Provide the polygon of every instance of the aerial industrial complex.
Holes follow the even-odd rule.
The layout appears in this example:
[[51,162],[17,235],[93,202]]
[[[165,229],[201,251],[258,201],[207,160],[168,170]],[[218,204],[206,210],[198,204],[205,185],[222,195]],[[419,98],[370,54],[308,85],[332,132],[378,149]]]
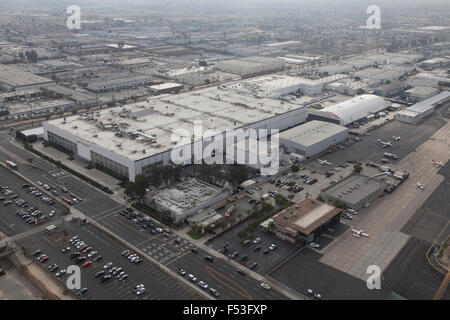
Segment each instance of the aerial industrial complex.
[[[35,7],[21,1],[3,1],[0,5],[0,184],[0,299],[111,300],[179,300],[161,312],[171,319],[201,315],[191,310],[212,311],[213,305],[196,309],[205,300],[239,300],[240,306],[261,306],[282,300],[450,300],[450,221],[448,201],[450,190],[450,21],[447,4],[439,0],[430,5],[413,1],[384,1],[379,5],[382,18],[380,27],[371,26],[370,10],[363,4],[307,3],[296,1],[207,1],[129,1],[108,6],[108,1],[78,4],[82,13],[79,30],[69,10],[61,1],[47,1]],[[78,289],[67,285],[74,265],[78,265],[82,283]],[[190,309],[181,315],[177,302]],[[279,314],[275,304],[269,312]]]

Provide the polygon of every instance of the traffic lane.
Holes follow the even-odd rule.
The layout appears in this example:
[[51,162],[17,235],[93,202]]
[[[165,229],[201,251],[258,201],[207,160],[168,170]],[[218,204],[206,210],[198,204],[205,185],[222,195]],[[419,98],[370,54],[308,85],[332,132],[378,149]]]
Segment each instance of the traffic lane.
[[[100,218],[97,222],[101,224],[125,240],[129,241],[133,245],[141,249],[150,243],[154,242],[158,243],[165,248],[172,250],[174,254],[167,266],[176,272],[179,267],[184,269],[188,272],[198,276],[198,281],[202,280],[217,290],[221,289],[221,299],[252,299],[262,299],[266,296],[278,298],[272,289],[270,293],[263,292],[266,290],[258,286],[260,284],[252,278],[244,279],[239,278],[237,273],[233,267],[225,263],[229,268],[221,266],[220,274],[215,273],[216,265],[223,265],[220,263],[215,263],[208,266],[214,270],[204,268],[206,263],[204,256],[208,255],[202,250],[197,254],[184,250],[178,248],[164,237],[160,235],[152,235],[146,229],[142,229],[137,225],[129,221],[120,215],[116,216],[114,214],[109,216]],[[236,283],[229,286],[230,280]],[[285,296],[279,296],[278,299],[285,299]],[[159,260],[158,256],[152,256],[154,259]],[[244,287],[252,287],[249,291]],[[231,277],[227,276],[232,273]],[[243,282],[241,284],[237,281]]]
[[[20,162],[15,159],[18,163],[18,172],[35,182],[40,181],[60,187],[64,185],[68,188],[70,192],[81,197],[84,201],[77,205],[82,211],[88,215],[92,215],[97,213],[114,207],[120,204],[99,190],[85,182],[67,173],[63,170],[47,161],[38,157],[29,151],[20,148],[12,144],[8,141],[0,140],[0,145],[12,152],[18,157],[22,159]],[[3,162],[12,158],[9,154],[5,154],[4,152],[0,152],[0,160]],[[51,175],[56,172],[63,172],[64,175],[56,177]],[[28,159],[31,159],[32,166],[29,165]],[[57,191],[63,196],[61,192]]]
[[[0,197],[5,197],[7,200],[0,202],[0,229],[9,236],[17,234],[31,229],[37,225],[33,224],[28,224],[20,217],[15,214],[18,210],[23,210],[25,211],[32,207],[35,207],[42,211],[42,215],[46,215],[47,219],[42,222],[46,223],[61,217],[61,213],[66,211],[63,207],[57,203],[53,205],[48,205],[39,198],[33,196],[29,193],[22,186],[25,182],[8,169],[0,166],[0,177],[2,186],[8,186],[8,189],[13,191],[13,194],[6,196],[6,195],[0,193]],[[25,200],[29,203],[27,208],[21,208],[12,203],[4,207],[4,202],[11,199],[9,198],[14,194],[20,196],[18,197]],[[57,212],[54,217],[49,217],[49,213],[53,210]]]
[[131,222],[117,213],[114,213],[96,220],[97,222],[112,231],[131,244],[143,251],[148,255],[162,264],[166,264],[175,259],[180,255],[196,246],[184,239],[183,240],[184,245],[182,246],[175,244],[173,240],[176,236],[172,233],[168,239],[159,233],[155,235],[150,233],[149,228],[143,228],[140,226]]
[[234,267],[222,260],[216,258],[213,263],[208,262],[203,258],[208,254],[199,248],[197,253],[188,252],[182,255],[177,259],[168,264],[169,268],[175,271],[181,268],[185,270],[187,274],[192,273],[198,278],[197,283],[203,281],[210,286],[218,290],[220,295],[218,299],[251,300],[263,300],[274,299],[279,300],[288,299],[283,294],[273,289],[267,290],[260,287],[260,282],[252,278],[248,275],[243,276],[237,273]]
[[121,223],[114,219],[110,216],[106,216],[96,221],[98,223],[120,237],[122,239],[126,241],[132,245],[135,246],[148,240],[148,232],[139,232],[139,230],[135,229],[131,226],[128,226],[123,223]]

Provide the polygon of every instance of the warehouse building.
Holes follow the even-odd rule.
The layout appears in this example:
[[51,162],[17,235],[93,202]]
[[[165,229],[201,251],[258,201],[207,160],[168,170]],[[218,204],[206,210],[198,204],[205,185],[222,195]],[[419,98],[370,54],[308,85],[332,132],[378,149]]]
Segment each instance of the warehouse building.
[[436,88],[430,87],[421,87],[417,86],[417,87],[412,88],[405,91],[408,97],[410,102],[415,103],[419,102],[432,97],[438,93],[440,91]]
[[311,157],[325,150],[331,146],[340,143],[348,138],[348,128],[332,123],[314,120],[282,132],[279,137],[280,143],[284,148],[286,152],[299,154],[306,157]]
[[121,78],[106,80],[98,80],[87,83],[87,89],[96,92],[104,92],[121,89],[125,89],[137,87],[156,82],[155,78],[153,76],[141,75],[137,75],[133,76],[129,76]]
[[233,90],[240,93],[257,97],[273,98],[278,98],[291,93],[298,93],[310,96],[316,95],[322,93],[324,85],[348,77],[345,75],[336,75],[314,80],[300,77],[283,75],[268,75],[241,81],[225,86],[224,88]]
[[[108,172],[125,177],[132,182],[137,174],[147,175],[153,165],[166,165],[172,157],[172,150],[180,151],[186,164],[190,163],[195,149],[205,150],[206,146],[218,137],[224,138],[226,131],[254,129],[277,129],[281,131],[298,125],[306,121],[308,108],[287,102],[264,98],[259,99],[212,87],[171,96],[162,96],[145,101],[105,110],[101,110],[49,121],[44,123],[44,139],[53,145]],[[193,134],[196,124],[201,124],[200,134]],[[181,130],[187,133],[187,137],[175,134]]]
[[146,195],[144,200],[147,205],[160,212],[168,212],[175,223],[183,222],[187,218],[192,216],[198,212],[220,201],[224,200],[229,196],[228,192],[220,188],[216,187],[198,179],[194,178],[151,192]]
[[319,110],[311,110],[309,114],[309,120],[318,120],[330,122],[345,126],[353,122],[366,117],[371,114],[376,113],[384,109],[388,106],[385,100],[378,96],[370,94],[364,94],[344,101]]
[[360,208],[364,203],[369,202],[383,194],[385,185],[383,181],[359,174],[353,174],[326,188],[321,191],[320,196],[325,200],[332,203],[341,202],[347,207],[355,210]]
[[340,215],[343,210],[317,200],[311,199],[306,199],[282,211],[274,216],[269,223],[273,223],[274,226],[273,231],[277,237],[291,242],[295,244],[300,240],[308,242],[314,241],[315,237],[319,235],[321,231],[340,221]]
[[38,88],[41,86],[49,85],[53,85],[56,83],[54,81],[31,73],[23,71],[13,67],[0,64],[0,86],[7,91],[20,90],[24,90]]
[[159,94],[176,92],[182,89],[183,87],[183,85],[178,83],[162,83],[164,84],[160,84],[149,86],[148,88],[151,93],[155,94]]
[[421,65],[424,69],[429,70],[436,68],[449,66],[450,64],[450,59],[444,58],[434,58],[432,59],[426,60],[421,63]]
[[395,118],[396,119],[402,122],[410,123],[412,124],[416,124],[434,111],[436,107],[449,101],[450,101],[450,91],[444,91],[432,97],[421,102],[415,104],[396,113]]
[[285,65],[284,61],[280,59],[264,57],[260,56],[253,56],[255,57],[250,57],[238,59],[233,59],[220,61],[215,64],[215,66],[217,69],[225,72],[239,75],[243,78],[254,76],[260,74],[265,74],[270,72],[279,71],[283,69]]

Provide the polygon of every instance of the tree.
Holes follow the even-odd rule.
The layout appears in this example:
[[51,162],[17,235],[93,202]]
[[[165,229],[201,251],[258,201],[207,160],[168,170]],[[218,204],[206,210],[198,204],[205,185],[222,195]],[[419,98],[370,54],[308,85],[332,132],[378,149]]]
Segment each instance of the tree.
[[238,185],[243,182],[247,179],[248,175],[247,169],[243,166],[239,165],[235,165],[230,168],[227,178],[227,179],[230,184],[234,186]]
[[34,50],[30,50],[32,51],[27,51],[26,50],[25,55],[28,61],[33,62],[37,62],[38,55],[36,51]]
[[287,199],[283,196],[280,194],[278,194],[275,198],[275,203],[279,206],[281,206],[289,203],[288,199]]
[[161,168],[163,167],[159,166],[152,166],[150,170],[149,180],[150,184],[156,187],[157,189],[161,184]]
[[291,166],[291,170],[294,172],[298,172],[299,171],[299,167],[298,166],[294,164],[294,165]]
[[354,165],[354,167],[353,171],[356,173],[360,173],[362,171],[362,167],[361,163],[358,162],[358,163]]
[[274,223],[273,222],[272,220],[268,225],[268,230],[272,232],[274,231],[276,227]]
[[125,189],[125,193],[129,196],[133,195],[134,196],[135,196],[141,201],[145,195],[148,182],[145,177],[141,175],[137,175],[134,182],[129,183]]
[[23,60],[21,61],[25,60],[25,56],[23,52],[19,52],[19,56],[20,60]]

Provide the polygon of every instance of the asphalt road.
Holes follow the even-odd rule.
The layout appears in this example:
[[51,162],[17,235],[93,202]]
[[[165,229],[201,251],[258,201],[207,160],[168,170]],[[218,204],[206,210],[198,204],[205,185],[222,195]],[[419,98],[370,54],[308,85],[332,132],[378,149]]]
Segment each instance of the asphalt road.
[[[159,248],[157,250],[163,251],[167,248],[171,251],[178,253],[173,247],[173,239],[164,239],[152,236],[149,232],[118,215],[123,206],[104,193],[46,161],[25,150],[12,145],[4,134],[0,134],[0,161],[13,160],[18,164],[18,171],[22,174],[35,182],[39,181],[52,184],[58,187],[65,185],[73,195],[83,198],[82,202],[74,206],[81,211],[123,239],[140,248],[145,247],[150,243],[149,239],[154,238]],[[204,254],[195,255],[191,260],[187,253],[174,261],[176,257],[170,256],[164,263],[170,267],[171,260],[185,265],[185,269],[194,270],[199,279],[210,279],[208,284],[213,287],[220,288],[220,282],[209,274],[220,274],[220,271],[214,271],[219,265],[226,270],[225,275],[234,274],[235,270],[231,265],[218,263],[208,269],[204,269],[205,263]],[[237,283],[251,291],[251,296],[243,295],[224,285],[220,298],[233,299],[271,299],[275,297],[279,299],[287,299],[284,295],[274,290],[264,290],[259,286],[259,282],[253,279],[247,280],[236,278]],[[163,252],[163,258],[171,253]],[[248,282],[252,283],[252,288],[247,287]],[[31,167],[28,159],[33,159]],[[160,260],[161,256],[157,255],[155,259]]]

